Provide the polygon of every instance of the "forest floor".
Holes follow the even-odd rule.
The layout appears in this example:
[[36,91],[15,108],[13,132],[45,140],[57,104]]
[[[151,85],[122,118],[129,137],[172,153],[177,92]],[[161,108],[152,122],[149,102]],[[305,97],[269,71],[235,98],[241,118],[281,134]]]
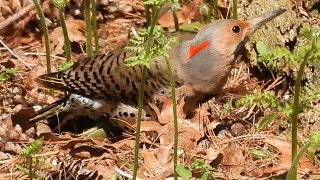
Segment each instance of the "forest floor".
[[[36,114],[36,111],[64,97],[64,92],[55,91],[54,96],[49,96],[49,90],[35,82],[35,78],[46,73],[46,62],[44,40],[36,8],[26,1],[10,0],[0,2],[0,137],[0,179],[29,179],[29,161],[28,156],[21,155],[21,151],[25,151],[36,138],[44,137],[43,147],[33,157],[32,173],[35,179],[127,179],[132,173],[134,145],[134,135],[131,131],[121,132],[111,130],[105,132],[104,120],[93,121],[85,117],[78,118],[60,126],[39,122],[35,123],[28,120]],[[179,127],[179,163],[186,167],[180,169],[182,174],[192,172],[192,179],[201,178],[206,172],[216,179],[284,179],[291,164],[291,128],[290,117],[277,109],[261,97],[251,103],[244,103],[239,106],[237,101],[247,96],[262,93],[266,90],[274,93],[277,101],[281,104],[292,97],[293,83],[292,76],[274,72],[275,76],[258,68],[256,62],[257,57],[255,48],[250,46],[243,58],[239,59],[228,80],[221,94],[200,105],[190,118],[182,112],[183,100],[178,103]],[[167,103],[157,115],[161,122],[153,121],[144,121],[141,128],[142,134],[138,175],[140,179],[169,179],[173,177],[172,168],[173,123],[170,114],[171,104]],[[102,53],[122,47],[128,43],[128,39],[132,27],[138,29],[145,24],[144,7],[141,0],[98,1],[97,13],[99,41]],[[320,3],[315,1],[290,1],[289,9],[299,24],[295,23],[286,30],[278,46],[292,47],[292,43],[297,41],[297,31],[302,25],[307,24],[316,29],[320,29]],[[66,9],[66,20],[69,37],[72,43],[72,58],[74,62],[85,55],[85,24],[81,2],[71,0]],[[64,41],[57,10],[50,1],[45,1],[41,4],[45,14],[50,35],[50,43],[53,72],[57,71],[65,61],[63,45]],[[302,110],[299,116],[298,140],[300,148],[308,141],[310,134],[320,130],[320,95],[316,94],[310,102],[308,108]],[[203,22],[204,19],[199,10],[203,4],[202,0],[184,1],[178,13],[178,19],[181,26],[192,22]],[[303,154],[299,162],[298,173],[299,179],[320,179],[320,151],[318,147],[315,160],[310,160]],[[174,22],[170,10],[159,19],[159,24],[171,31],[174,27]],[[231,5],[225,1],[219,0],[220,18],[229,18]],[[251,13],[242,8],[251,8],[248,4],[243,3],[238,6],[240,18]],[[263,12],[255,12],[252,17],[257,16]],[[104,138],[100,137],[102,131]]]

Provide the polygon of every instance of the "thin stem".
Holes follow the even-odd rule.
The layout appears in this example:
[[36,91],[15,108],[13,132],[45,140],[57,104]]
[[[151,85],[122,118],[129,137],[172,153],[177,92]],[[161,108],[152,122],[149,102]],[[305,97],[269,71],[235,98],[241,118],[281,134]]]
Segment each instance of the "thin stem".
[[[33,0],[34,3],[37,10],[38,14],[40,18],[41,27],[43,31],[44,35],[45,43],[46,55],[47,73],[51,73],[51,63],[50,52],[49,37],[48,30],[47,26],[45,22],[45,17],[42,9],[40,5],[38,0]],[[49,92],[50,95],[53,95],[54,93],[53,89],[50,89]]]
[[148,5],[144,5],[146,16],[146,23],[147,27],[151,26],[151,21],[150,6]]
[[219,13],[218,4],[218,0],[213,0],[213,5],[214,15],[214,19],[217,20],[219,19]]
[[60,9],[59,7],[59,16],[64,37],[64,42],[66,57],[66,61],[69,65],[71,62],[71,45],[68,35],[67,27],[66,26],[64,13],[63,10],[65,9]]
[[96,8],[96,0],[91,0],[91,6],[92,18],[91,16],[93,31],[94,36],[95,48],[95,52],[99,52],[99,47],[100,49],[99,44],[98,36],[97,25],[97,20],[96,15],[97,17],[96,13],[97,15]]
[[176,13],[176,9],[173,9],[173,16],[175,28],[176,33],[178,30],[179,32],[179,23],[178,18]]
[[144,84],[145,86],[147,68],[148,67],[144,66],[142,68],[142,74],[141,83],[139,88],[139,92],[138,109],[138,116],[136,128],[135,140],[134,159],[133,179],[134,180],[136,180],[137,176],[138,166],[139,165],[138,160],[139,156],[140,140],[140,131],[142,114],[142,110],[144,103]]
[[168,58],[166,58],[166,61],[170,83],[172,97],[173,109],[172,107],[173,112],[174,126],[174,147],[173,145],[174,153],[173,157],[174,167],[174,180],[177,180],[178,178],[178,174],[176,170],[178,158],[178,152],[177,154],[178,144],[178,127],[177,116],[176,101],[175,84],[174,76],[172,70],[170,63]]
[[311,48],[305,55],[303,61],[300,66],[295,84],[294,91],[294,102],[292,106],[292,111],[293,109],[292,116],[292,131],[291,129],[292,137],[292,171],[294,174],[294,178],[292,179],[296,179],[297,177],[297,164],[294,164],[293,161],[297,154],[297,143],[298,145],[297,134],[298,119],[299,109],[299,102],[301,87],[301,82],[304,72],[304,70],[308,60],[312,53],[315,48],[314,49],[315,44],[315,40],[312,40],[312,44]]
[[298,164],[301,157],[308,148],[310,146],[310,142],[308,142],[308,143],[304,145],[304,146],[297,155],[298,156],[293,157],[292,160],[292,165],[289,170],[287,174],[286,180],[291,180],[296,179],[297,171],[296,169],[293,169],[297,167],[297,163]]
[[[139,163],[138,164],[139,159],[140,137],[140,129],[142,118],[142,111],[144,103],[144,87],[146,79],[147,67],[143,65],[142,70],[141,83],[139,89],[138,109],[137,125],[136,129],[135,138],[134,160],[133,179],[134,180],[136,180],[137,176],[138,167]],[[156,17],[157,17],[159,11],[153,5],[153,11],[154,13],[151,24],[150,29],[148,36],[148,39],[146,49],[146,57],[149,57],[153,40],[152,36],[153,34],[156,23],[156,18],[153,18]]]
[[237,4],[237,0],[232,0],[232,17],[233,19],[237,19],[237,8],[238,10]]
[[92,34],[90,13],[90,0],[84,0],[84,13],[86,25],[86,42],[87,40],[86,49],[87,55],[89,58],[92,57],[93,53],[92,46]]
[[29,158],[29,179],[32,180],[33,179],[32,174],[32,155],[28,155],[27,158],[28,160]]

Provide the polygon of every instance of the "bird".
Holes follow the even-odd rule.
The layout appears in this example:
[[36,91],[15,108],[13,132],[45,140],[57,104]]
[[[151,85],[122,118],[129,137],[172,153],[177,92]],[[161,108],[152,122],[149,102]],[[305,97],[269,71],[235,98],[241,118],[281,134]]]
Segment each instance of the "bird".
[[[261,27],[287,10],[280,8],[275,10],[267,12],[255,18],[248,20],[242,20],[226,19],[214,21],[203,27],[194,37],[182,41],[172,48],[169,59],[173,71],[177,95],[185,98],[189,103],[198,103],[205,98],[214,96],[222,90],[237,59],[241,54],[247,41]],[[37,82],[46,87],[69,92],[70,95],[62,101],[58,101],[53,105],[42,111],[38,114],[37,119],[47,110],[56,107],[62,111],[68,111],[73,112],[83,110],[79,113],[83,115],[93,114],[97,116],[104,114],[111,118],[122,118],[135,119],[137,115],[137,109],[139,89],[141,82],[142,70],[141,66],[128,67],[125,63],[125,59],[137,55],[134,53],[122,48],[79,61],[66,70],[42,75],[36,79]],[[147,71],[147,77],[145,82],[144,97],[144,103],[145,107],[152,102],[162,102],[166,97],[171,96],[169,79],[166,61],[164,57],[160,56],[152,60]],[[150,109],[144,108],[143,118],[151,118]]]

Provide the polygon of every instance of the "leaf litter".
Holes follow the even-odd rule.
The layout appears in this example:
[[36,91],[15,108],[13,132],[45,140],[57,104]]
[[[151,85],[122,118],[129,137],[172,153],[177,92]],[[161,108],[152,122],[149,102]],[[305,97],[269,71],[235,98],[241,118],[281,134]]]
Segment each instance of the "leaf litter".
[[[6,42],[16,52],[31,52],[35,55],[22,55],[23,59],[34,69],[30,70],[10,56],[5,50],[1,49],[1,70],[16,66],[19,70],[8,80],[0,83],[1,123],[0,129],[1,145],[0,161],[2,165],[0,179],[7,179],[14,177],[23,179],[27,176],[12,165],[24,162],[18,155],[22,149],[26,147],[37,137],[43,136],[45,140],[43,148],[38,156],[45,157],[45,164],[36,171],[44,171],[47,177],[60,179],[65,177],[90,178],[88,179],[101,178],[106,179],[115,175],[119,178],[132,171],[134,140],[132,132],[135,128],[133,124],[131,131],[118,134],[114,131],[107,132],[107,138],[89,139],[87,133],[75,133],[72,128],[55,134],[49,124],[43,123],[32,124],[26,120],[35,113],[35,109],[51,103],[63,95],[60,91],[53,97],[49,96],[47,90],[37,85],[34,80],[38,75],[45,73],[45,59],[43,55],[37,55],[38,52],[44,52],[43,45],[37,29],[27,28],[29,23],[33,23],[36,17],[35,10],[31,10],[28,14],[0,31]],[[286,134],[287,128],[283,131],[277,130],[283,125],[277,121],[285,121],[280,117],[276,118],[271,126],[258,131],[254,128],[255,122],[265,116],[262,112],[273,112],[256,106],[234,107],[234,102],[248,92],[253,92],[264,88],[259,81],[248,74],[249,66],[240,62],[232,72],[223,93],[196,108],[193,114],[186,114],[182,111],[185,104],[183,99],[178,100],[179,134],[179,162],[187,168],[198,159],[203,159],[205,163],[213,167],[212,176],[218,179],[235,179],[280,177],[289,169],[291,161],[291,144]],[[141,129],[142,133],[140,159],[139,177],[145,179],[163,179],[172,177],[173,130],[172,115],[172,101],[168,98],[161,109],[150,105],[155,110],[158,121],[143,121]],[[101,1],[101,7],[107,12],[99,11],[99,20],[107,24],[99,24],[99,42],[104,51],[123,46],[127,43],[130,27],[140,27],[144,22],[142,1]],[[69,36],[78,46],[73,48],[73,60],[78,59],[82,47],[85,41],[83,20],[71,18],[67,20]],[[191,21],[199,21],[203,20],[196,5],[203,3],[195,0],[195,4],[185,3],[178,14],[179,22],[184,25]],[[49,22],[52,54],[63,57],[63,41],[60,27]],[[303,155],[299,162],[299,173],[302,178],[318,174],[319,162],[312,162]],[[13,0],[3,2],[1,18],[5,19],[14,14],[24,6]],[[173,22],[169,11],[160,18],[159,23],[166,27],[172,27]],[[48,18],[57,19],[57,11],[50,6],[50,2],[43,2]],[[228,5],[223,1],[218,1],[223,16],[227,16]],[[69,15],[79,18],[75,10],[82,4],[78,2],[68,11]],[[63,61],[54,57],[53,64],[56,70]],[[75,121],[87,121],[86,117]]]

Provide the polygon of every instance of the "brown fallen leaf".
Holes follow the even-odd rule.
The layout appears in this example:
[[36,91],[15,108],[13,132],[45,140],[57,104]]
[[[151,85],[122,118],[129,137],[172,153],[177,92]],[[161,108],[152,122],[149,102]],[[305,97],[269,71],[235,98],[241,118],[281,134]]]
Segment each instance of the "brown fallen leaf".
[[[198,7],[197,7],[200,3],[200,1],[194,1],[192,2],[184,3],[181,8],[181,10],[177,12],[177,15],[179,24],[187,23],[187,22],[196,17],[198,19],[197,17],[200,17]],[[170,27],[174,26],[174,22],[171,9],[161,16],[158,21],[160,25],[161,25],[164,27]]]
[[[84,33],[85,28],[85,24],[83,20],[66,20],[66,24],[69,38],[71,42],[76,42],[80,43],[81,42],[85,42],[86,40]],[[64,52],[63,45],[64,47],[64,39],[63,32],[61,27],[57,27],[51,32],[49,37],[51,50],[52,49],[53,49],[52,54],[63,54]],[[46,43],[41,43],[44,44]]]
[[30,90],[34,88],[36,83],[35,80],[37,77],[41,75],[46,73],[46,69],[42,66],[37,66],[30,71],[29,72],[26,79],[24,81],[25,86],[26,84],[26,89],[29,90]]
[[228,144],[228,146],[224,149],[223,150],[223,158],[221,164],[223,167],[223,168],[227,169],[231,176],[234,177],[239,177],[240,175],[244,170],[245,166],[244,165],[245,161],[245,157],[243,153],[242,149],[237,143],[233,142],[232,142]]
[[[276,173],[277,171],[288,170],[290,170],[289,169],[291,165],[291,142],[287,141],[287,140],[275,137],[268,137],[263,141],[273,146],[279,150],[281,155],[279,157],[281,161],[280,164],[274,167],[269,167],[265,169],[264,170],[262,175],[260,176],[267,174]],[[303,155],[300,159],[299,161],[298,168],[300,170],[307,172],[311,170],[315,169],[314,165],[309,161],[305,155]]]
[[[158,158],[156,158],[155,153],[148,150],[144,148],[141,152],[142,156],[144,160],[144,164],[145,166],[147,171],[152,174],[155,175],[159,174],[167,170],[168,166],[169,165],[163,164],[161,164],[158,160]],[[169,164],[171,164],[170,162]]]

